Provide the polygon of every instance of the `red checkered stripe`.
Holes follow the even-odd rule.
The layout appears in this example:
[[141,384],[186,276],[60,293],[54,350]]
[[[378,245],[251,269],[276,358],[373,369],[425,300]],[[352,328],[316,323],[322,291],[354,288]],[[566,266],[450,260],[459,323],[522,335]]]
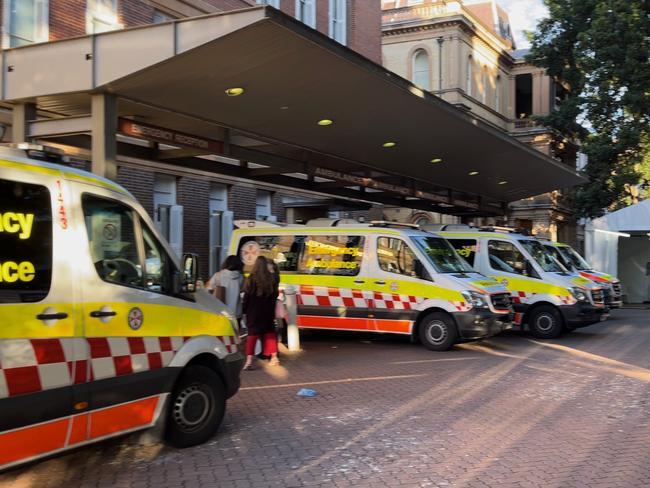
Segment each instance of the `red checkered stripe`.
[[517,325],[521,325],[521,324],[523,320],[523,313],[515,313],[514,316],[514,324]]
[[559,295],[555,297],[564,305],[572,305],[576,303],[578,301],[572,296],[559,296]]
[[408,310],[415,309],[417,305],[422,302],[424,298],[401,294],[378,292],[346,288],[342,288],[319,286],[301,285],[297,297],[298,305],[313,306],[340,307],[353,308],[372,308],[398,310]]
[[[0,398],[32,393],[49,389],[162,368],[168,366],[176,353],[190,337],[109,337],[107,338],[85,338],[17,339],[0,340]],[[238,338],[234,336],[220,336],[215,337],[222,342],[229,353],[236,352]]]
[[522,291],[514,291],[514,289],[511,293],[511,299],[514,305],[515,304],[519,304],[526,301],[528,298],[532,298],[535,294],[533,293],[529,293]]
[[463,301],[451,301],[450,303],[455,307],[457,311],[467,311],[471,310],[472,307],[467,303]]

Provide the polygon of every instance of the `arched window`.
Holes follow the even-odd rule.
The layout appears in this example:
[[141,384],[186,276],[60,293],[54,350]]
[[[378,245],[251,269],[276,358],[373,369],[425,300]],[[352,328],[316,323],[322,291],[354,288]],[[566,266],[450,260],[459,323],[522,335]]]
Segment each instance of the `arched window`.
[[427,90],[431,90],[430,81],[430,62],[428,54],[424,49],[420,49],[414,52],[412,63],[412,72],[413,74],[412,79],[413,83],[423,89]]
[[483,65],[481,76],[481,99],[483,104],[487,103],[488,81],[488,76],[487,67]]
[[467,94],[471,96],[473,92],[472,88],[473,84],[473,57],[470,55],[467,60],[466,79],[466,86],[465,90]]
[[495,104],[495,108],[497,112],[501,112],[501,76],[497,75],[496,81]]

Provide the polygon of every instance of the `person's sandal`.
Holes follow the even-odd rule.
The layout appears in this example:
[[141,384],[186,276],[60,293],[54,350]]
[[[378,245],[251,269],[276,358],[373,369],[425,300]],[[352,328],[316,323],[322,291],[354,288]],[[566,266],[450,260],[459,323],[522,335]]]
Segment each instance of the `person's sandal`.
[[243,370],[247,371],[251,371],[256,369],[254,365],[252,364],[246,364],[245,366],[244,364]]
[[272,366],[279,366],[280,364],[280,363],[279,359],[275,358],[269,361],[269,365]]

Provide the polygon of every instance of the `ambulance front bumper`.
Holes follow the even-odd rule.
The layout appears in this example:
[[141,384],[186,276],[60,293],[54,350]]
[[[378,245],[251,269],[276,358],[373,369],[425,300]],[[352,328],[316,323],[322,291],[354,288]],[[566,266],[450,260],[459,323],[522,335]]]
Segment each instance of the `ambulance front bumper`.
[[514,314],[496,314],[488,310],[472,309],[471,311],[465,312],[456,312],[454,315],[460,336],[463,340],[474,340],[481,339],[493,336],[511,328],[513,322]]
[[240,376],[245,360],[244,356],[239,352],[232,353],[225,357],[223,361],[223,367],[227,392],[227,397],[229,398],[236,394],[240,387],[241,383]]
[[565,305],[560,307],[566,326],[573,329],[584,327],[606,320],[609,316],[609,309],[604,307],[596,307],[587,303],[579,302],[572,305]]

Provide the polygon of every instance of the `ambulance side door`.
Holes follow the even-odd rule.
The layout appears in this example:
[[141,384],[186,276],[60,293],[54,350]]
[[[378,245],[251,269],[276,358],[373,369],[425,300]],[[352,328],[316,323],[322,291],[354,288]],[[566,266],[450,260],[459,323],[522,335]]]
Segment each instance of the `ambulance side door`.
[[136,210],[117,195],[99,190],[95,192],[81,192],[80,203],[83,212],[87,249],[81,265],[85,270],[82,283],[85,332],[88,344],[92,377],[89,384],[91,417],[88,439],[95,439],[152,425],[178,373],[178,369],[168,367],[175,353],[183,345],[183,307],[178,305],[186,304],[191,308],[192,302],[175,296],[173,286],[175,263]]
[[522,313],[525,309],[526,298],[530,295],[529,289],[535,287],[533,286],[540,281],[532,265],[524,255],[517,247],[515,243],[505,240],[491,238],[487,240],[486,251],[484,258],[487,262],[487,275],[500,282],[510,291],[514,306],[515,312]]
[[369,283],[373,295],[369,302],[369,312],[372,319],[372,329],[381,332],[410,333],[412,324],[415,320],[418,313],[415,307],[417,297],[409,292],[413,289],[417,289],[428,276],[428,272],[423,267],[411,245],[402,236],[384,235],[379,234],[375,237],[376,247],[373,276]]
[[87,368],[74,283],[76,272],[72,258],[75,249],[74,232],[70,219],[70,196],[65,182],[57,171],[26,171],[2,168],[0,185],[0,324],[0,467],[62,449],[75,442],[78,431],[71,426],[75,398],[81,396]]

